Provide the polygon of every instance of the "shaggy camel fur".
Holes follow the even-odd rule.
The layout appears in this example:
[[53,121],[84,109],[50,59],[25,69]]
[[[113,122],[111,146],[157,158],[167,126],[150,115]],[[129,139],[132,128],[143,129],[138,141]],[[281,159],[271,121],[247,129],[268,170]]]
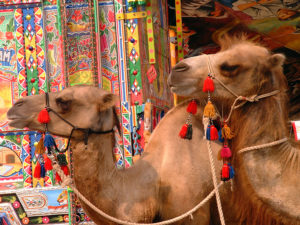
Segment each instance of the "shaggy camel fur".
[[235,135],[230,144],[234,156],[232,162],[237,174],[234,180],[234,191],[230,209],[225,207],[225,214],[230,214],[238,221],[232,224],[300,224],[300,194],[300,164],[299,145],[291,140],[282,144],[241,154],[236,153],[242,148],[272,142],[289,136],[289,131],[287,127],[288,119],[287,97],[286,93],[287,85],[286,79],[282,72],[282,65],[284,61],[284,56],[280,54],[272,54],[263,47],[242,39],[227,39],[222,43],[222,51],[211,56],[203,55],[186,59],[177,64],[169,77],[169,82],[172,91],[180,95],[196,97],[203,97],[202,88],[203,82],[210,72],[215,78],[215,90],[212,94],[214,102],[225,118],[228,116],[230,108],[236,97],[222,86],[221,82],[238,95],[248,97],[268,93],[279,89],[279,94],[253,102],[248,102],[241,107],[233,111],[230,123]]

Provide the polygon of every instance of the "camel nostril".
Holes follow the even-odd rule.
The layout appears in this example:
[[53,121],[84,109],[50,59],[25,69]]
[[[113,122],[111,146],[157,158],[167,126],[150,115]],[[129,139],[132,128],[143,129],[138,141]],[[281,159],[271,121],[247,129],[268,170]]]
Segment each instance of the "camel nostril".
[[178,72],[182,72],[186,71],[191,67],[189,65],[183,62],[179,62],[178,65],[177,63],[173,69],[174,71]]

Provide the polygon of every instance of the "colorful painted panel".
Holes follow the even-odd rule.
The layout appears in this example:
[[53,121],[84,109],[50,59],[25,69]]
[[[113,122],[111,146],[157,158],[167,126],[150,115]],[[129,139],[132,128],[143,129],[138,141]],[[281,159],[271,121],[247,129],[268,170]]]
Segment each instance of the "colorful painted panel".
[[0,130],[7,130],[8,128],[6,118],[6,113],[11,106],[16,97],[17,93],[17,77],[18,71],[17,73],[16,50],[16,42],[14,36],[14,14],[13,10],[1,10],[0,13],[0,74]]
[[68,212],[68,203],[67,190],[63,189],[48,189],[50,190],[30,191],[17,192],[17,195],[27,215],[31,217],[31,216],[44,215],[67,214]]
[[61,57],[56,57],[62,55],[62,50],[60,47],[60,43],[58,30],[57,11],[57,6],[48,6],[44,8],[45,18],[45,25],[46,35],[45,35],[47,50],[47,66],[50,88],[51,86],[51,92],[62,90],[64,86],[63,74],[61,72],[62,66]]
[[[15,212],[14,208],[13,208],[12,204],[8,203],[0,203],[0,215],[2,219],[1,224],[5,225],[5,223],[9,225],[22,225],[22,224],[17,215]],[[4,223],[3,224],[3,219],[6,222]]]
[[3,5],[15,4],[30,3],[39,3],[43,1],[41,0],[0,0],[0,5],[4,4]]
[[21,157],[22,149],[20,145],[22,137],[18,136],[8,136],[5,138],[1,137],[0,142],[0,190],[13,189],[19,188],[23,187],[23,163]]
[[94,72],[93,61],[93,51],[95,50],[93,47],[90,29],[89,9],[87,4],[81,4],[71,5],[72,4],[66,6],[67,18],[67,28],[68,50],[67,48],[68,54],[67,59],[69,79],[69,85],[86,84],[94,84],[94,77],[93,70]]

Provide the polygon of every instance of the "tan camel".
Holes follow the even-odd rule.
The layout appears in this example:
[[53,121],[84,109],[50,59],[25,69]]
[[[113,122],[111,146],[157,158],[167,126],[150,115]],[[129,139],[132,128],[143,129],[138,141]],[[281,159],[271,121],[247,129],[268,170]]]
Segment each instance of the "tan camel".
[[[169,112],[166,120],[161,121],[154,135],[150,138],[151,142],[143,156],[132,168],[124,170],[116,169],[112,153],[112,149],[114,145],[114,138],[112,134],[91,134],[88,139],[88,149],[85,150],[83,135],[79,130],[74,133],[71,144],[73,150],[74,178],[77,189],[89,200],[95,205],[110,215],[124,220],[138,222],[146,222],[159,221],[171,218],[189,210],[207,196],[213,189],[210,172],[205,168],[209,168],[206,153],[202,153],[198,148],[205,149],[205,143],[202,138],[203,135],[201,121],[195,120],[194,125],[195,129],[194,134],[197,138],[188,142],[179,138],[177,132],[185,121],[186,113],[186,104],[184,104]],[[50,107],[66,119],[78,127],[85,128],[90,128],[96,131],[110,130],[116,124],[113,113],[114,96],[100,89],[89,86],[75,86],[56,93],[49,93]],[[38,113],[45,107],[45,95],[25,97],[17,101],[7,114],[11,126],[20,128],[27,127],[31,129],[44,131],[44,126],[37,121]],[[69,136],[72,128],[54,114],[50,112],[51,121],[48,125],[49,131],[54,134],[65,137]],[[188,218],[176,224],[208,225],[210,220],[210,202],[193,215],[193,220]],[[82,202],[84,209],[94,222],[100,225],[113,224],[102,218]]]
[[[146,151],[133,167],[127,170],[117,170],[113,161],[112,150],[114,139],[112,134],[90,134],[88,142],[88,149],[85,150],[82,133],[78,130],[72,139],[74,162],[75,183],[79,191],[96,206],[112,216],[129,221],[140,222],[162,221],[179,215],[191,209],[212,191],[213,187],[205,140],[203,138],[202,114],[205,101],[201,99],[198,112],[192,119],[194,131],[191,142],[178,137],[178,133],[187,116],[186,107],[188,103],[183,103],[170,111],[162,120],[151,136]],[[298,150],[285,143],[276,151],[272,148],[245,154],[245,158],[235,157],[234,164],[237,174],[233,194],[230,190],[230,182],[221,188],[221,196],[227,224],[265,224],[295,224],[299,224],[299,181],[299,169],[292,167],[299,164]],[[272,56],[263,48],[248,43],[244,44],[215,55],[214,66],[219,60],[230,59],[222,68],[233,68],[232,63],[241,63],[238,72],[232,71],[236,76],[222,77],[223,81],[240,94],[244,95],[276,89],[285,89],[284,83],[278,83],[281,61],[278,55]],[[98,88],[83,86],[75,86],[56,93],[50,93],[50,106],[66,119],[78,127],[90,128],[96,131],[110,130],[116,123],[113,114],[114,96]],[[284,101],[284,93],[255,103],[249,104],[233,113],[232,125],[237,134],[231,146],[234,152],[245,146],[272,141],[287,135],[284,128],[286,124]],[[176,66],[170,78],[173,91],[190,96],[205,97],[201,92],[202,79],[207,75],[206,59],[204,55],[186,60]],[[37,116],[45,104],[45,96],[31,96],[19,100],[7,113],[10,125],[20,128],[27,127],[38,130],[43,130],[43,126],[38,123]],[[206,225],[219,223],[215,201],[211,200],[193,215],[193,219],[189,217],[175,224]],[[50,112],[51,119],[48,129],[54,134],[66,137],[70,136],[71,128],[54,114]],[[229,104],[233,102],[233,97],[216,84],[216,95],[222,95],[226,101],[214,100],[219,109],[223,105],[224,113],[228,113]],[[97,224],[112,224],[99,216],[83,203],[84,209]],[[212,143],[215,155],[220,148],[220,144]],[[273,86],[266,89],[269,79],[273,79]],[[255,84],[261,85],[261,90],[256,90]],[[220,161],[217,165],[217,172],[221,167]],[[231,196],[236,196],[231,203]],[[287,172],[289,168],[295,172]],[[257,69],[254,74],[252,67]],[[264,119],[270,115],[270,120]],[[252,50],[246,52],[244,48]],[[238,54],[236,59],[233,54]],[[225,71],[225,75],[230,73]]]
[[[272,142],[289,136],[289,130],[287,129],[288,119],[287,97],[286,93],[287,83],[282,71],[282,65],[285,58],[280,54],[272,54],[265,48],[256,44],[248,42],[243,39],[226,39],[221,43],[222,51],[211,56],[203,55],[186,59],[177,64],[170,75],[168,81],[172,91],[180,95],[203,98],[202,85],[209,72],[215,76],[215,90],[212,94],[216,106],[224,115],[228,117],[230,107],[236,97],[226,89],[224,85],[238,95],[247,97],[269,93],[275,90],[280,90],[279,94],[262,99],[256,102],[249,102],[234,111],[229,123],[236,134],[230,145],[234,155],[233,162],[237,175],[234,180],[234,191],[230,209],[225,206],[225,214],[231,214],[238,222],[232,224],[291,224],[300,224],[300,164],[299,145],[290,141],[271,147],[240,154],[236,153],[243,148]],[[227,218],[228,222],[232,218]]]

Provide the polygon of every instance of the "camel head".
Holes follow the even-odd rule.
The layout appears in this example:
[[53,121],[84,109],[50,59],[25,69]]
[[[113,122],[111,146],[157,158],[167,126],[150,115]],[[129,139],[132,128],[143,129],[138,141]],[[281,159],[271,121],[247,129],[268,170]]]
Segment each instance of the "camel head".
[[[88,86],[74,86],[65,89],[59,92],[49,93],[49,102],[50,108],[57,112],[62,117],[77,127],[82,128],[89,128],[95,131],[111,130],[114,125],[114,117],[113,108],[116,102],[116,96],[96,87]],[[9,121],[9,125],[18,128],[22,128],[27,127],[33,130],[45,131],[45,126],[38,122],[37,118],[40,111],[46,107],[46,100],[45,95],[36,95],[34,96],[29,96],[19,99],[7,113],[7,117]],[[49,111],[50,121],[48,124],[48,131],[54,134],[65,137],[69,137],[72,127],[65,122],[54,113]]]
[[236,97],[223,87],[218,80],[225,84],[230,90],[234,91],[236,95],[249,96],[263,93],[277,89],[282,89],[283,87],[281,79],[273,75],[275,71],[282,71],[282,65],[285,59],[283,55],[279,54],[272,54],[265,48],[245,40],[240,40],[223,47],[221,51],[215,54],[209,55],[202,55],[185,59],[179,62],[172,70],[170,76],[169,74],[168,82],[172,92],[183,96],[198,97],[202,95],[202,91],[203,83],[209,74],[210,74],[217,79],[214,79],[215,90],[212,96],[225,98],[229,100]]

